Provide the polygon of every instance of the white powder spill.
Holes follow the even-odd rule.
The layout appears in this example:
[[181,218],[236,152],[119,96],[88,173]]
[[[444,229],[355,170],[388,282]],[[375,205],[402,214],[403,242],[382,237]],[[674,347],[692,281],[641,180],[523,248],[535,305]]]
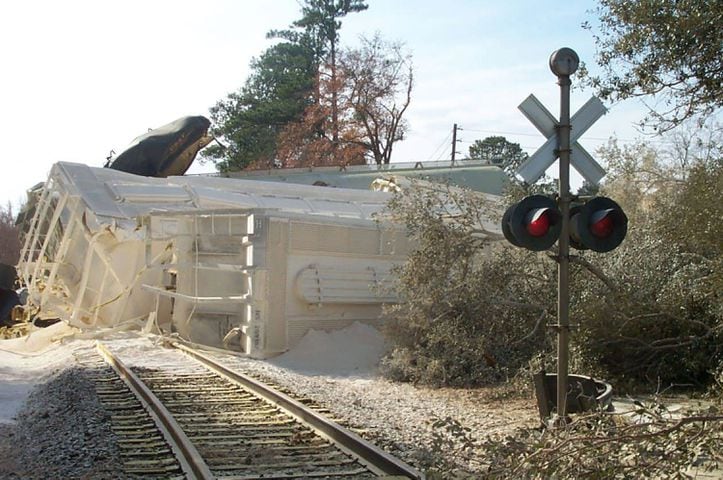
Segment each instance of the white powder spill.
[[374,374],[379,360],[385,350],[384,338],[380,332],[371,326],[359,322],[355,323],[346,328],[329,332],[314,330],[309,331],[294,348],[279,356],[268,360],[268,363],[301,373],[334,376],[357,376],[366,377]]
[[76,332],[74,328],[60,322],[49,327],[35,330],[25,337],[5,340],[0,340],[0,423],[13,423],[16,412],[23,404],[32,387],[50,374],[72,362],[72,350],[63,347],[60,343],[61,339]]
[[[11,423],[33,386],[45,380],[49,375],[62,368],[70,366],[74,361],[73,353],[81,349],[92,349],[96,341],[64,323],[60,322],[49,327],[35,330],[27,337],[5,340],[0,340],[0,423]],[[264,363],[290,371],[307,375],[354,378],[358,381],[375,377],[378,362],[385,350],[384,338],[378,330],[366,324],[356,322],[347,328],[331,331],[310,330],[293,349]],[[99,339],[113,346],[113,350],[121,354],[126,362],[135,365],[160,368],[169,366],[178,361],[178,353],[161,346],[158,337],[132,332],[116,332]]]

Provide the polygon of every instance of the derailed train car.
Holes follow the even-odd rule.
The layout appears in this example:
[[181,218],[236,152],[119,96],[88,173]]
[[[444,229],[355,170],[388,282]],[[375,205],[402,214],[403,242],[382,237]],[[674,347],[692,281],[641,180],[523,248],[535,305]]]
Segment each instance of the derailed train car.
[[391,267],[405,260],[409,246],[405,233],[398,227],[374,218],[390,198],[388,193],[204,177],[147,178],[118,171],[70,163],[56,163],[40,196],[23,247],[17,272],[29,291],[28,301],[40,317],[57,318],[82,328],[153,326],[193,342],[236,350],[258,358],[269,357],[291,348],[310,328],[338,329],[357,321],[378,323],[383,303],[397,301],[391,286]]

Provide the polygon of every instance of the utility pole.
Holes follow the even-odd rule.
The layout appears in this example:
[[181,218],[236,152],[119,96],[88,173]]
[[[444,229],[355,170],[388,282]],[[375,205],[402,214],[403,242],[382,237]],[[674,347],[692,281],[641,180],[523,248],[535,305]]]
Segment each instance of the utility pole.
[[454,166],[456,157],[456,153],[459,153],[456,151],[457,137],[457,133],[458,129],[461,130],[461,128],[458,128],[458,124],[454,123],[453,125],[452,144],[451,161],[451,165]]

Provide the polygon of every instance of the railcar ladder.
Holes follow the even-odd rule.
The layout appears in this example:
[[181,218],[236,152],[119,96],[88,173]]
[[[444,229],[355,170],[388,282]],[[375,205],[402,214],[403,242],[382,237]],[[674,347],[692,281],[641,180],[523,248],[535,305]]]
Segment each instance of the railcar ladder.
[[[175,277],[175,281],[158,286],[143,285],[144,289],[157,294],[156,315],[159,308],[160,297],[170,298],[174,305],[185,303],[190,311],[185,322],[202,321],[209,318],[224,319],[229,328],[222,336],[232,340],[235,332],[239,338],[236,344],[247,354],[260,347],[260,334],[256,333],[262,326],[256,324],[253,317],[254,291],[254,267],[253,242],[255,215],[251,212],[206,211],[189,213],[152,213],[141,221],[146,227],[146,262],[148,267],[161,269],[166,279]],[[207,285],[199,285],[198,276],[200,271],[210,271],[237,279],[232,283],[240,285],[240,290],[231,294],[215,295],[208,291]],[[151,251],[164,243],[174,251],[173,261],[160,263],[151,259]],[[191,283],[192,288],[177,287]]]

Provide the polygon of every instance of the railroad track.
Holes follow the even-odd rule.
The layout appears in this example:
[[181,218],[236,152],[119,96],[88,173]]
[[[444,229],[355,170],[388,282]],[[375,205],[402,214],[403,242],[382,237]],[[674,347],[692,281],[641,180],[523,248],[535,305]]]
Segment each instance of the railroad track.
[[240,480],[269,479],[423,478],[422,474],[300,402],[250,377],[231,370],[198,351],[180,344],[173,346],[187,355],[171,366],[160,368],[129,368],[100,342],[97,349],[111,368],[94,369],[98,394],[109,413],[127,473],[143,478],[171,478]]

